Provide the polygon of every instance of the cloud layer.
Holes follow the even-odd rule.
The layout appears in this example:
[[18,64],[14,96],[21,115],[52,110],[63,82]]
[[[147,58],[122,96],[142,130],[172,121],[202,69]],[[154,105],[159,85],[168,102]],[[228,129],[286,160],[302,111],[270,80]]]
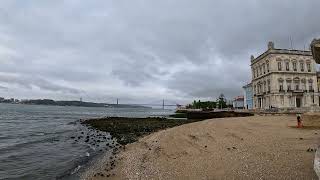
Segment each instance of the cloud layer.
[[230,98],[242,93],[241,87],[250,80],[249,55],[256,55],[264,51],[268,41],[273,40],[278,48],[290,48],[290,37],[292,38],[294,48],[301,49],[307,48],[312,38],[320,36],[320,25],[318,21],[318,9],[320,1],[316,0],[301,1],[297,0],[285,0],[280,2],[275,0],[261,2],[252,0],[241,1],[181,0],[172,1],[168,0],[157,1],[143,0],[130,1],[116,0],[102,1],[98,0],[86,1],[33,1],[3,0],[0,11],[0,96],[14,96],[20,98],[39,98],[74,99],[82,98],[89,101],[112,102],[118,97],[124,102],[146,103],[166,99],[176,102],[184,103],[196,98],[208,99],[216,98],[221,92]]

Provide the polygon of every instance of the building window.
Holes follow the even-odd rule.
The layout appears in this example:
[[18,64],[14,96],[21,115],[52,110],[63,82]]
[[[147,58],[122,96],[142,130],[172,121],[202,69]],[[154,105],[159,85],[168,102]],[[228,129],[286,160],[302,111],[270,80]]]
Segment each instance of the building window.
[[263,64],[263,74],[265,74],[265,64]]
[[293,70],[296,71],[297,71],[297,63],[295,62],[293,62]]
[[284,90],[283,87],[283,82],[279,82],[279,91],[283,91]]
[[289,71],[289,62],[286,62],[286,71]]
[[307,63],[307,68],[308,72],[311,72],[311,64],[309,63]]
[[278,70],[281,71],[282,69],[282,65],[280,61],[278,63]]
[[291,82],[287,82],[287,91],[290,91],[291,89]]
[[284,96],[280,96],[282,106],[283,104],[284,106]]
[[300,62],[300,68],[303,73],[304,70],[304,63],[302,62]]
[[263,93],[264,92],[266,92],[266,81],[264,81]]
[[268,80],[267,83],[268,83],[268,87],[267,91],[270,92],[270,88],[271,90],[270,85],[270,80]]
[[299,90],[299,83],[297,81],[295,84],[295,90]]
[[313,83],[311,82],[309,82],[309,91],[312,91],[313,89]]
[[260,84],[258,85],[259,89],[258,87],[258,93],[260,94],[262,91],[262,85]]
[[306,90],[306,82],[303,82],[302,86],[302,90]]
[[291,96],[288,97],[289,101],[289,105],[292,105],[292,100]]
[[260,75],[262,75],[262,67],[261,66],[259,67]]
[[314,95],[312,95],[312,101],[314,105],[314,99],[315,101]]
[[269,63],[268,61],[266,65],[267,67],[267,72],[269,72]]

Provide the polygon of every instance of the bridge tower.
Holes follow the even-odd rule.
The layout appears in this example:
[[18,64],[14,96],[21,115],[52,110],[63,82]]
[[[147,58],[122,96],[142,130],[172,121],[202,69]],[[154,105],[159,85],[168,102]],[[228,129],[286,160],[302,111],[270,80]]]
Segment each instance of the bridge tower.
[[163,98],[162,104],[162,108],[164,111],[165,103]]

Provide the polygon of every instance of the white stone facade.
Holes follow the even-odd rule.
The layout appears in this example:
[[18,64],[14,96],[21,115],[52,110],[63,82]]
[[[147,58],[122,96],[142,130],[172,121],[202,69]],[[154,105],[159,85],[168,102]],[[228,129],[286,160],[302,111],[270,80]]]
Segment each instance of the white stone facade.
[[319,106],[319,100],[317,79],[316,70],[316,64],[310,51],[291,50],[283,49],[275,49],[273,43],[269,41],[268,50],[256,58],[251,57],[252,82],[253,92],[253,109],[268,109],[272,107],[283,108],[299,108],[315,106]]

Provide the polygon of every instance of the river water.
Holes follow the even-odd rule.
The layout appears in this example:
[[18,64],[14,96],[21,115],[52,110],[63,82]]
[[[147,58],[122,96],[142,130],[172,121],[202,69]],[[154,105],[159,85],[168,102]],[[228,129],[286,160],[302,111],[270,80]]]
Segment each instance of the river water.
[[77,171],[81,171],[81,167],[92,158],[94,154],[98,154],[98,149],[93,147],[88,144],[74,138],[88,130],[88,129],[79,123],[79,119],[84,119],[109,116],[144,117],[151,116],[163,116],[171,114],[172,110],[153,109],[143,108],[97,108],[75,107],[47,106],[12,104],[0,104],[0,179],[30,179],[34,180],[39,179],[77,179],[76,175],[69,174],[77,174]]

